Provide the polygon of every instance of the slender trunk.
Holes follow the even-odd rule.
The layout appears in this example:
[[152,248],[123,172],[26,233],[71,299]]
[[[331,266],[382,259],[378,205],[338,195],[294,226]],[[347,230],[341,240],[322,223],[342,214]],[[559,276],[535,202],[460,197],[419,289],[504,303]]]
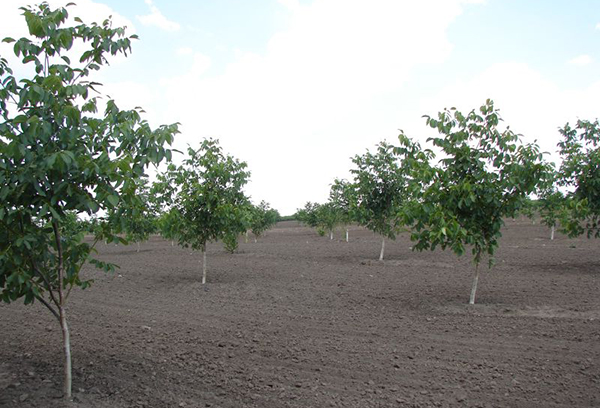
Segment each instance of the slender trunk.
[[171,244],[172,248],[174,246],[174,242],[172,239]]
[[248,243],[249,232],[247,230],[245,233],[245,243]]
[[203,260],[202,279],[202,284],[206,284],[206,273],[207,275],[206,266],[206,249],[205,245],[202,249]]
[[346,242],[349,242],[349,232],[348,228],[346,228],[345,233],[345,238]]
[[135,251],[139,253],[140,251],[140,243],[138,240],[137,245],[137,251]]
[[70,338],[70,334],[67,322],[66,313],[64,306],[59,307],[60,320],[60,324],[62,332],[63,339],[64,357],[64,398],[70,400],[72,396],[72,364],[71,355]]
[[331,228],[330,233],[330,240],[333,240],[333,231]]
[[385,243],[385,237],[383,237],[382,240],[382,245],[379,260],[382,261],[383,261],[384,257]]
[[475,304],[475,300],[478,282],[479,276],[479,263],[477,262],[475,266],[475,272],[473,281],[472,286],[469,304],[473,305]]
[[549,239],[554,240],[555,232],[555,227],[556,226],[552,225],[551,230],[551,238]]
[[65,310],[66,296],[63,290],[64,267],[63,252],[59,227],[57,221],[53,221],[52,223],[55,239],[58,262],[57,268],[58,276],[58,301],[57,305],[59,312],[59,321],[63,336],[64,360],[64,398],[69,401],[72,397],[72,365],[71,358],[70,337]]
[[255,243],[257,243],[257,238],[255,235],[254,242]]

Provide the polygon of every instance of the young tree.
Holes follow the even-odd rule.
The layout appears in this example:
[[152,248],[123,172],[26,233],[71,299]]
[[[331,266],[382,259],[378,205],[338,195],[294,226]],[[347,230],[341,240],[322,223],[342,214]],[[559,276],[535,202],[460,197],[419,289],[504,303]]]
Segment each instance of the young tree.
[[558,174],[554,169],[548,172],[545,179],[541,181],[539,191],[539,198],[536,203],[536,208],[539,213],[541,219],[541,223],[549,227],[551,231],[549,239],[554,240],[556,228],[558,227],[560,218],[564,212],[566,203],[564,194],[559,190],[557,184],[558,178]]
[[[97,97],[93,95],[101,85],[88,80],[89,74],[103,66],[109,54],[128,54],[132,37],[126,37],[124,28],[112,28],[110,18],[100,24],[86,25],[76,18],[76,24],[66,24],[68,16],[66,8],[51,9],[45,2],[38,6],[21,8],[31,36],[17,40],[6,38],[4,42],[14,43],[14,53],[24,64],[34,66],[30,78],[15,78],[6,60],[0,57],[0,197],[2,204],[0,211],[0,282],[2,300],[9,303],[23,297],[27,305],[37,300],[47,308],[57,320],[62,330],[64,350],[64,396],[71,399],[71,360],[70,337],[66,311],[67,300],[74,287],[86,288],[91,283],[80,278],[81,267],[88,261],[106,270],[111,270],[113,266],[90,257],[99,239],[118,240],[108,227],[101,228],[93,243],[83,242],[83,233],[71,234],[66,227],[71,213],[90,215],[113,208],[122,202],[136,201],[132,179],[143,175],[146,167],[170,157],[171,152],[163,146],[172,143],[177,125],[162,126],[154,130],[141,118],[139,110],[121,111],[112,99],[107,101],[104,115],[97,114]],[[67,54],[75,42],[80,42],[85,52],[74,63]]]
[[238,205],[236,216],[230,220],[231,222],[222,240],[226,251],[232,254],[236,252],[239,246],[239,235],[247,233],[253,216],[254,207],[249,200]]
[[562,161],[559,171],[559,184],[569,189],[566,206],[562,216],[561,223],[568,235],[572,237],[587,234],[588,238],[593,237],[600,238],[600,125],[598,121],[578,120],[574,128],[567,123],[560,131],[564,139],[558,145]]
[[276,224],[280,216],[277,210],[270,208],[270,205],[263,200],[258,206],[252,206],[250,217],[250,228],[255,237],[255,241]]
[[295,217],[298,221],[312,228],[318,228],[319,224],[317,213],[317,208],[318,210],[319,204],[317,203],[307,202],[303,208],[297,210]]
[[348,181],[344,180],[335,179],[333,184],[331,185],[330,194],[330,203],[338,215],[339,222],[343,227],[345,231],[345,241],[349,242],[349,236],[348,225],[353,221],[352,212],[354,193],[352,186]]
[[158,230],[158,224],[157,209],[153,202],[147,183],[147,179],[138,179],[133,181],[136,187],[136,197],[138,198],[134,203],[130,203],[122,201],[113,209],[109,210],[108,214],[108,218],[116,230],[120,230],[125,232],[125,238],[128,243],[137,243],[137,253],[140,249],[140,243],[148,240],[150,235]]
[[327,203],[319,205],[316,210],[317,226],[320,229],[329,233],[330,240],[333,240],[333,232],[337,225],[340,224],[342,215],[341,211],[331,202],[327,202]]
[[331,203],[320,204],[316,203],[307,202],[304,208],[297,211],[296,218],[297,219],[304,224],[317,229],[319,236],[324,236],[327,231],[331,240],[333,240],[333,229],[339,224],[340,218],[340,214],[335,206]]
[[180,228],[179,224],[183,221],[180,212],[175,208],[170,208],[168,211],[164,211],[158,218],[157,225],[159,232],[164,239],[171,241],[172,246],[174,246],[174,241],[178,240],[178,232]]
[[470,299],[470,304],[474,304],[479,276],[479,265],[485,253],[489,255],[489,266],[493,266],[494,254],[497,248],[504,217],[514,217],[522,208],[529,194],[534,192],[548,170],[548,166],[543,163],[543,155],[536,144],[522,144],[518,136],[509,129],[502,131],[497,128],[501,118],[490,99],[477,111],[473,110],[466,116],[454,108],[439,113],[437,118],[426,116],[428,126],[438,130],[442,136],[430,139],[443,153],[443,157],[433,171],[431,180],[424,192],[421,202],[412,205],[412,209],[405,213],[413,228],[412,238],[416,243],[415,250],[434,249],[439,246],[443,249],[450,248],[460,256],[464,253],[466,244],[471,246],[475,268]]
[[427,166],[431,155],[430,151],[423,151],[420,146],[402,133],[399,135],[400,146],[393,146],[384,142],[379,144],[376,153],[368,152],[361,156],[357,155],[352,160],[357,167],[350,172],[355,175],[352,187],[354,192],[351,211],[355,215],[357,222],[372,231],[382,236],[382,245],[379,260],[383,260],[386,238],[394,240],[397,233],[403,225],[402,211],[406,204],[415,198],[415,194],[421,189],[420,181],[413,176],[420,172],[423,166]]
[[247,199],[242,190],[250,176],[246,163],[224,154],[217,140],[205,139],[197,150],[189,148],[187,157],[180,166],[170,165],[166,173],[159,177],[164,188],[175,186],[172,198],[172,208],[177,217],[172,226],[176,229],[173,235],[181,246],[201,251],[203,259],[202,276],[202,284],[206,284],[206,243],[224,238],[229,234],[235,233],[237,240],[237,234],[244,231],[243,220]]

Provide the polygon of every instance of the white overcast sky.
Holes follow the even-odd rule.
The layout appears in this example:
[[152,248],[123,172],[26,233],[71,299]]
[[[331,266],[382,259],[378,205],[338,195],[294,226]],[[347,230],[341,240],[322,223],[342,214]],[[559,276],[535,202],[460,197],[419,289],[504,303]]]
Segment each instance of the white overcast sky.
[[[599,118],[600,96],[600,0],[199,0],[75,0],[77,6],[69,9],[71,16],[81,16],[85,22],[100,21],[112,14],[116,25],[127,25],[129,32],[138,34],[131,57],[116,60],[96,77],[121,108],[143,107],[152,126],[180,121],[182,133],[175,144],[182,151],[188,144],[196,148],[204,137],[218,138],[227,152],[248,163],[252,176],[247,191],[255,203],[264,199],[286,216],[309,201],[325,202],[333,178],[347,178],[352,156],[363,153],[381,141],[396,142],[399,128],[425,145],[430,133],[421,115],[434,115],[443,108],[455,106],[464,111],[479,107],[488,97],[494,100],[506,123],[527,141],[537,140],[543,150],[554,153],[559,137],[557,129],[568,121]],[[18,7],[32,2],[17,0],[1,0],[0,37],[18,37],[27,33]],[[2,46],[0,55],[7,56],[11,48]]]

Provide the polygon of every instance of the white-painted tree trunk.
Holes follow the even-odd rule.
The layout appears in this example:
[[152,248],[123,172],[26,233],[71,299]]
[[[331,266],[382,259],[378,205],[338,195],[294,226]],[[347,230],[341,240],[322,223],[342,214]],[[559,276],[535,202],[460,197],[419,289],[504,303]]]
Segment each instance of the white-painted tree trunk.
[[135,251],[139,253],[140,251],[140,242],[137,242],[137,251]]
[[202,277],[202,284],[206,284],[207,269],[206,254],[206,249],[204,248],[202,249],[203,261],[203,267],[202,272],[203,270]]
[[248,243],[249,233],[247,230],[245,233],[245,243]]
[[64,306],[59,307],[60,324],[63,338],[64,360],[64,398],[68,400],[72,399],[72,362],[71,358],[70,335],[66,317],[66,314]]
[[345,238],[346,242],[349,242],[349,232],[348,228],[346,228],[345,233]]
[[172,248],[174,246],[174,242],[172,239],[171,244]]
[[382,261],[383,261],[384,257],[385,243],[385,237],[382,238],[382,243],[380,255],[379,260]]
[[551,230],[551,238],[549,239],[554,240],[555,232],[555,227],[556,226],[552,225]]
[[333,230],[330,230],[330,240],[333,240]]
[[470,298],[469,304],[474,306],[475,302],[476,294],[479,276],[479,263],[476,263],[475,270],[474,278],[473,280]]

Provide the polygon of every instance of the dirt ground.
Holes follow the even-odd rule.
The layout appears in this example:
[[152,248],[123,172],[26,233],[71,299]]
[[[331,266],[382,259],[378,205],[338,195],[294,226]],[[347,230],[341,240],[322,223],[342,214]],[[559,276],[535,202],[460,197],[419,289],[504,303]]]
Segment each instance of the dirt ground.
[[[208,246],[208,285],[200,285],[200,256],[156,237],[140,247],[101,246],[102,258],[121,265],[113,276],[88,267],[86,275],[96,278],[92,288],[74,293],[69,305],[74,371],[73,387],[76,407],[579,407],[600,407],[600,241],[583,238],[570,240],[560,235],[550,242],[548,229],[525,219],[507,222],[494,270],[483,269],[476,306],[467,305],[473,268],[468,256],[457,258],[452,252],[412,252],[407,234],[386,245],[386,261],[377,261],[381,239],[358,227],[350,228],[350,243],[344,242],[340,231],[332,241],[292,222],[281,223],[257,243],[241,241],[239,253],[227,254],[219,243]],[[25,307],[21,303],[0,306],[0,407],[61,407],[62,353],[59,325],[40,304]]]

